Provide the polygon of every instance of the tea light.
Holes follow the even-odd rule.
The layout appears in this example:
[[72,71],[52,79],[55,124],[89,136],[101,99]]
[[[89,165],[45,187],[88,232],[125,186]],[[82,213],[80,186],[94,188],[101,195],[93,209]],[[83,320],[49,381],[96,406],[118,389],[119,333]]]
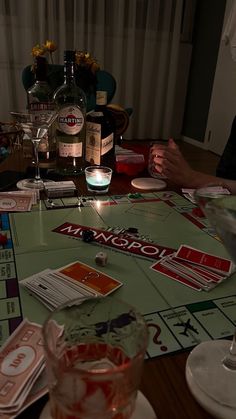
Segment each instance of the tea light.
[[110,183],[111,181],[112,171],[113,170],[108,167],[100,166],[90,166],[85,169],[85,175],[87,186],[88,191],[93,192],[100,193],[104,193],[108,192]]

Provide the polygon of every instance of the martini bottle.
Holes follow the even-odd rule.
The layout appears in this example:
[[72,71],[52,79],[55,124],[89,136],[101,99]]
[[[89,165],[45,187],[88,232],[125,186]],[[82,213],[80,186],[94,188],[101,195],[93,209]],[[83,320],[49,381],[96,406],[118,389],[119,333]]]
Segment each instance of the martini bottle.
[[57,141],[57,152],[56,171],[63,175],[75,175],[83,172],[85,165],[84,157],[85,153],[85,132],[86,126],[85,122],[86,114],[86,96],[82,89],[76,84],[75,75],[76,66],[75,59],[75,51],[71,50],[66,50],[64,53],[64,83],[54,92],[54,101],[58,110],[57,127],[56,133]]

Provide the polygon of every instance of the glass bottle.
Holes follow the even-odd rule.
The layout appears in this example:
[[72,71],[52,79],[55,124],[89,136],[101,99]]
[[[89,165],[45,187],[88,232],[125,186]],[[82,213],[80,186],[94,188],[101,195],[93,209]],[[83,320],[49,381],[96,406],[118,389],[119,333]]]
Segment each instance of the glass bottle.
[[107,91],[96,91],[96,105],[95,110],[87,114],[86,123],[86,161],[91,165],[100,165],[107,166],[114,169],[115,157],[115,144],[114,137],[115,125],[112,117],[106,106],[107,104]]
[[63,175],[72,175],[81,173],[84,169],[85,165],[84,159],[85,149],[85,133],[86,126],[85,122],[86,116],[86,96],[82,89],[76,84],[75,75],[75,51],[71,50],[66,50],[64,53],[64,82],[55,92],[53,98],[58,111],[57,126],[56,134],[57,140],[57,152],[56,171]]
[[[54,108],[53,97],[53,91],[49,85],[47,81],[47,73],[48,67],[46,58],[38,55],[35,59],[35,83],[27,91],[27,104],[28,110],[32,113],[34,113],[36,118],[38,113],[42,113],[47,110],[51,110]],[[38,150],[39,162],[40,167],[49,168],[55,166],[56,154],[56,145],[55,130],[53,126],[51,126],[47,133],[40,142]],[[32,149],[32,143],[30,142],[31,151]]]

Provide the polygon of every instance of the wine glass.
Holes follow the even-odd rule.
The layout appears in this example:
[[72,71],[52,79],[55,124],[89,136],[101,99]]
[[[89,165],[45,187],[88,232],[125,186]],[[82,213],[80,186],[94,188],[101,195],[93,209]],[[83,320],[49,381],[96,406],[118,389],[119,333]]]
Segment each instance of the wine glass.
[[45,110],[36,114],[25,111],[21,112],[9,112],[14,119],[18,127],[23,130],[25,134],[29,137],[33,144],[35,160],[35,177],[31,179],[23,179],[16,184],[19,189],[37,189],[39,190],[44,189],[44,182],[41,177],[40,174],[38,151],[39,144],[42,138],[44,137],[52,123],[54,122],[57,116],[57,110]]
[[[186,368],[186,377],[190,390],[202,406],[218,418],[230,419],[236,417],[236,332],[235,330],[232,342],[228,340],[218,340],[203,342],[194,348],[187,359]],[[236,263],[236,195],[226,195],[209,200],[205,205],[204,212],[226,248],[234,263]]]

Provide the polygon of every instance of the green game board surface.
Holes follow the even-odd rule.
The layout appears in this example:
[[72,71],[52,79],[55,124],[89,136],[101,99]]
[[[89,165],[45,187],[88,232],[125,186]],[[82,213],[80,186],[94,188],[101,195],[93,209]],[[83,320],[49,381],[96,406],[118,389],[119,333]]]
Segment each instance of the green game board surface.
[[[0,252],[8,251],[8,259],[0,257],[0,296],[2,302],[0,312],[0,344],[12,331],[8,324],[9,319],[24,316],[31,320],[42,324],[49,312],[40,302],[19,285],[20,299],[15,289],[13,296],[8,296],[6,283],[16,276],[19,282],[24,278],[48,268],[55,269],[77,260],[98,269],[95,260],[96,253],[101,250],[101,246],[95,243],[86,243],[81,240],[57,233],[54,229],[66,222],[101,229],[118,226],[123,228],[136,227],[141,235],[150,239],[159,245],[176,249],[183,243],[216,255],[229,257],[220,241],[213,237],[208,225],[203,225],[203,220],[196,220],[198,225],[187,218],[185,214],[190,215],[194,205],[172,191],[156,193],[143,194],[138,199],[130,199],[128,195],[109,198],[110,206],[107,197],[100,198],[100,205],[87,202],[84,207],[68,208],[71,200],[56,200],[63,209],[47,210],[47,201],[28,213],[12,213],[9,217],[10,223],[9,230],[5,229],[12,245]],[[150,332],[150,341],[147,356],[151,357],[189,348],[201,341],[231,336],[236,322],[236,295],[235,288],[236,274],[209,292],[197,292],[166,277],[149,268],[155,261],[119,251],[113,248],[102,248],[108,255],[108,264],[100,270],[122,281],[123,285],[113,295],[135,305],[143,314],[147,320]]]

